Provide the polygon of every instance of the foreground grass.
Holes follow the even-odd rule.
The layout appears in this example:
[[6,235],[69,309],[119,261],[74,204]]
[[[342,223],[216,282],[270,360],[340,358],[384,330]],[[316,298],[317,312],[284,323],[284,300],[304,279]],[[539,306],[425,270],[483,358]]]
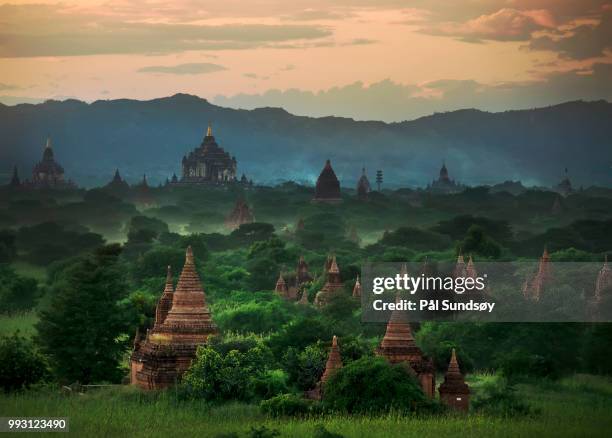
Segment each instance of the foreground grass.
[[4,314],[0,314],[0,336],[5,335],[12,335],[14,332],[19,331],[21,335],[29,337],[35,335],[35,325],[38,321],[38,317],[35,311],[32,311],[23,313],[11,315]]
[[391,414],[380,416],[342,416],[338,415],[303,419],[274,419],[264,416],[256,405],[232,403],[214,407],[203,402],[180,402],[175,399],[173,392],[158,394],[144,393],[132,387],[116,387],[94,390],[82,395],[63,395],[55,391],[49,392],[30,391],[20,395],[0,395],[0,411],[3,416],[69,416],[71,433],[78,436],[141,437],[187,436],[214,437],[233,432],[243,436],[253,427],[265,426],[280,431],[282,437],[311,437],[316,426],[322,423],[328,431],[338,433],[345,437],[397,437],[484,436],[488,437],[545,436],[565,437],[584,436],[608,436],[612,426],[612,384],[609,379],[592,376],[577,376],[552,384],[526,384],[520,386],[520,392],[540,413],[533,417],[511,418],[490,417],[474,413],[467,416],[449,415],[422,417]]

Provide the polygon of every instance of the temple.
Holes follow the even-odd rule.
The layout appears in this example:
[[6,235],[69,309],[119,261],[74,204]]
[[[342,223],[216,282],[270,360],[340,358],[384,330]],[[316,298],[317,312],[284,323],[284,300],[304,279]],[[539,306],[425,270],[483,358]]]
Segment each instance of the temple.
[[[415,342],[410,325],[407,320],[406,312],[398,310],[394,310],[391,315],[387,325],[385,336],[376,350],[376,354],[383,357],[392,364],[403,363],[407,364],[409,367],[408,371],[416,376],[420,384],[423,391],[428,397],[433,398],[435,389],[435,371],[431,359],[426,358]],[[397,300],[401,297],[398,295]]]
[[217,333],[217,328],[213,321],[206,302],[206,297],[196,270],[192,248],[188,247],[186,253],[186,260],[175,290],[173,292],[171,275],[168,271],[165,288],[156,309],[156,316],[153,328],[148,331],[144,340],[136,339],[133,352],[130,359],[131,383],[147,390],[164,389],[176,384],[190,365],[196,354],[197,347],[207,344],[209,337]]
[[125,194],[129,192],[129,185],[121,176],[118,169],[116,169],[115,173],[112,180],[105,186],[104,185],[103,189],[114,194]]
[[341,202],[340,183],[332,167],[329,159],[328,159],[316,182],[315,191],[315,195],[312,200],[313,202],[336,203]]
[[574,192],[571,182],[568,175],[568,170],[569,169],[565,168],[565,173],[563,179],[552,189],[560,195],[564,197],[566,197],[572,193]]
[[333,296],[342,292],[344,288],[344,286],[341,280],[340,271],[335,256],[328,258],[328,262],[326,262],[326,281],[321,291],[317,292],[314,303],[320,307],[325,306]]
[[300,256],[295,273],[280,273],[275,288],[276,294],[285,299],[291,301],[296,301],[302,291],[302,296],[304,295],[303,291],[306,284],[310,283],[313,279],[312,275],[309,272],[309,268],[303,256]]
[[598,274],[595,284],[595,288],[594,295],[587,305],[587,310],[591,320],[595,322],[600,321],[609,321],[612,315],[612,270],[609,265],[607,255],[605,255],[604,263]]
[[550,257],[546,247],[541,258],[540,258],[537,272],[532,276],[527,278],[523,286],[523,294],[526,300],[539,301],[546,286],[548,285],[552,278],[552,274],[550,262]]
[[464,190],[464,186],[450,179],[448,171],[444,162],[439,173],[439,178],[428,185],[427,190],[433,193],[438,194],[449,194],[458,193]]
[[254,216],[252,211],[248,205],[242,197],[237,199],[237,200],[235,205],[233,209],[225,219],[225,225],[227,228],[232,230],[237,228],[241,225],[250,223],[254,222]]
[[211,125],[209,124],[206,135],[202,141],[201,145],[182,158],[182,177],[178,184],[223,184],[237,181],[237,163],[235,158],[218,145],[213,135]]
[[469,409],[469,404],[470,390],[468,386],[465,382],[460,370],[456,356],[455,349],[453,348],[449,365],[443,382],[438,389],[440,396],[440,401],[447,406],[458,411],[467,412]]
[[33,188],[38,189],[59,189],[74,188],[75,184],[70,181],[65,180],[63,167],[55,161],[54,154],[50,138],[48,138],[43,153],[42,160],[35,165],[32,172],[32,179],[28,185]]
[[358,181],[356,189],[357,193],[357,198],[360,200],[367,200],[369,196],[371,190],[371,186],[368,178],[367,178],[365,166],[362,170],[362,174]]
[[155,200],[151,192],[147,179],[146,174],[143,174],[143,177],[140,183],[139,183],[134,186],[133,197],[133,201],[145,207],[150,207],[155,204]]
[[306,397],[315,400],[321,400],[324,396],[325,385],[331,376],[336,372],[343,367],[337,339],[337,338],[334,334],[332,341],[332,345],[326,362],[325,369],[319,381],[314,389],[306,392]]
[[13,173],[8,185],[12,188],[18,188],[22,186],[21,181],[18,174],[18,169],[16,165],[15,165],[13,169]]

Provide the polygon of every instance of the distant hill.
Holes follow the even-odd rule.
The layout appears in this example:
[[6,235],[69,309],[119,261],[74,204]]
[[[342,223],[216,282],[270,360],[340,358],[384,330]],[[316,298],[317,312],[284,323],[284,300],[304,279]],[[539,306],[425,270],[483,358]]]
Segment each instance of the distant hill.
[[216,106],[196,96],[178,94],[171,97],[142,101],[124,99],[86,103],[77,100],[49,101],[40,104],[0,105],[0,171],[7,180],[14,162],[18,165],[22,176],[29,176],[32,165],[39,160],[46,137],[51,136],[58,161],[65,167],[67,175],[81,184],[89,186],[109,181],[116,167],[133,182],[146,173],[153,182],[163,181],[175,171],[179,176],[182,156],[200,144],[209,120],[219,144],[237,158],[239,169],[257,182],[272,183],[284,180],[314,181],[326,159],[330,158],[343,185],[352,186],[365,165],[372,181],[376,169],[383,169],[386,186],[410,186],[425,185],[436,177],[442,162],[446,162],[451,177],[467,184],[494,184],[509,180],[520,180],[525,184],[553,185],[560,180],[566,166],[575,185],[612,185],[612,104],[605,101],[587,102],[577,101],[539,109],[491,113],[468,109],[432,115],[412,121],[389,123],[334,117],[313,118],[293,115],[279,108],[239,110]]

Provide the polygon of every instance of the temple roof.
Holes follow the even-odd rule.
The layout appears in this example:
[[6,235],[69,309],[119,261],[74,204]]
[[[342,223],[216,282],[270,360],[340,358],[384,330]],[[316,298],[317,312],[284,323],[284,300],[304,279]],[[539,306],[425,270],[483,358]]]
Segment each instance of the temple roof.
[[447,372],[446,373],[444,382],[440,386],[438,391],[442,394],[446,393],[455,394],[470,394],[469,386],[465,383],[463,375],[461,373],[454,348],[453,347]]
[[64,169],[56,162],[54,158],[54,154],[50,138],[47,138],[43,153],[43,156],[41,161],[35,165],[33,172],[35,174],[39,174],[41,173],[51,175],[58,175],[64,173]]
[[314,200],[328,200],[332,201],[341,200],[340,187],[339,181],[332,167],[329,159],[328,159],[316,182]]

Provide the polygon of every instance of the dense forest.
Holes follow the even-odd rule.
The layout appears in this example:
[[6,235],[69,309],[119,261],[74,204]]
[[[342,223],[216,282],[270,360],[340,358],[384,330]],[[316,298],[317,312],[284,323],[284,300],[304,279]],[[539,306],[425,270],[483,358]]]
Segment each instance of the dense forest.
[[[323,372],[332,336],[338,336],[345,372],[329,398],[340,412],[359,413],[410,407],[424,413],[441,409],[419,396],[420,390],[408,379],[403,387],[397,387],[397,369],[375,358],[373,353],[385,330],[385,325],[362,323],[360,304],[350,296],[364,261],[411,262],[455,260],[459,249],[480,261],[536,260],[547,246],[553,261],[588,261],[601,263],[612,248],[612,191],[604,189],[581,190],[563,199],[555,193],[531,189],[517,195],[476,186],[454,195],[435,195],[403,189],[371,192],[368,201],[359,201],[352,190],[344,190],[342,204],[311,204],[312,189],[291,182],[275,187],[152,187],[145,202],[135,189],[117,193],[107,189],[48,191],[2,189],[0,216],[0,383],[7,392],[75,384],[119,384],[126,381],[129,357],[136,332],[151,327],[169,265],[176,280],[184,263],[186,248],[191,245],[209,306],[220,333],[201,351],[176,391],[178,400],[205,400],[216,405],[232,402],[260,404],[264,414],[315,415],[327,408],[303,401],[300,394],[314,386]],[[452,349],[456,348],[463,373],[489,375],[489,386],[474,395],[474,410],[499,415],[535,415],[536,411],[514,394],[514,385],[535,379],[553,383],[576,373],[611,374],[612,328],[609,324],[537,324],[424,322],[413,326],[419,346],[431,357],[439,374],[445,372]],[[321,309],[285,301],[273,292],[279,272],[291,272],[302,255],[315,279],[305,288],[310,303],[324,283],[323,268],[328,254],[336,255],[346,292]],[[256,220],[228,231],[224,220],[238,199],[245,199]],[[356,401],[343,388],[374,379],[379,390]]]

